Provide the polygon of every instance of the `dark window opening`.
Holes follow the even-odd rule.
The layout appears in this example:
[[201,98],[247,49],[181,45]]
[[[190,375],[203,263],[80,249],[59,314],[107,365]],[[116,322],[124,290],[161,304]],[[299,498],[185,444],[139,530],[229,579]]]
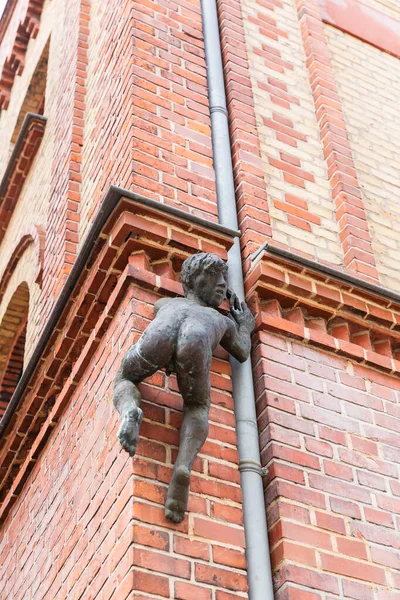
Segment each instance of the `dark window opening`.
[[29,305],[29,289],[26,282],[22,282],[15,291],[8,305],[0,324],[0,420],[4,414],[21,376],[23,371],[27,329]]
[[5,373],[2,381],[0,385],[0,420],[3,415],[12,396],[22,374],[23,370],[25,346],[26,337],[27,323],[25,323],[15,343],[5,370]]

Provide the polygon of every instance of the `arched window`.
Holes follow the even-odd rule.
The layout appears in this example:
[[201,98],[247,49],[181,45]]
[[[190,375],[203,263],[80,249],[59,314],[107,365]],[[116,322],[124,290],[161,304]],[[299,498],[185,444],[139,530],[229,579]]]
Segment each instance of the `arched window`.
[[6,311],[0,324],[0,418],[2,417],[7,407],[9,401],[17,385],[23,370],[25,349],[25,345],[29,304],[29,291],[28,286],[25,282],[20,284],[14,293],[9,303]]
[[45,108],[45,95],[46,91],[49,51],[50,39],[46,44],[33,74],[21,108],[18,117],[17,122],[12,137],[9,152],[11,154],[23,124],[26,114],[31,113],[43,115]]

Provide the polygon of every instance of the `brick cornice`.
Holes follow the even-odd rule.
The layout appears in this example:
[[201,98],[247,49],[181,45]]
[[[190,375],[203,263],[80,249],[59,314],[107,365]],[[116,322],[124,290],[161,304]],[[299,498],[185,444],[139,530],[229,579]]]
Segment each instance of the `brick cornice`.
[[3,238],[22,189],[24,183],[27,177],[44,135],[46,123],[46,118],[41,115],[31,113],[27,113],[10,159],[3,177],[0,184],[0,244]]
[[257,330],[272,330],[347,357],[395,375],[400,375],[400,301],[396,302],[352,284],[341,281],[330,275],[297,265],[281,257],[265,253],[249,272],[245,283],[246,293],[252,297],[257,315]]
[[324,22],[337,28],[345,32],[400,59],[400,21],[397,20],[360,2],[353,0],[318,0],[321,8],[321,15]]
[[[167,295],[182,295],[181,285],[175,278],[184,259],[197,251],[211,251],[226,259],[236,232],[178,210],[115,188],[111,188],[88,235],[91,248],[82,247],[83,261],[79,255],[61,296],[64,300],[54,310],[55,317],[50,317],[51,328],[47,327],[48,340],[38,342],[42,349],[33,353],[32,368],[28,365],[19,384],[22,392],[17,388],[10,403],[14,406],[6,414],[7,427],[0,441],[0,495],[2,502],[0,519],[4,518],[21,489],[56,423],[60,420],[64,409],[93,356],[130,285],[134,284]],[[14,399],[19,395],[18,404]]]

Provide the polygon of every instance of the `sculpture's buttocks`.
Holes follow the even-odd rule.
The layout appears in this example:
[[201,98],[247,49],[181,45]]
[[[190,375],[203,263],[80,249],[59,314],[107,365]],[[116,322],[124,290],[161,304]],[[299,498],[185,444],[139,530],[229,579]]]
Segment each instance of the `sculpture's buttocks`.
[[193,336],[203,340],[213,351],[220,342],[230,324],[228,319],[213,308],[200,305],[191,300],[185,299],[172,299],[163,305],[158,312],[160,316],[171,324],[172,331],[177,332],[177,336],[176,343],[179,343],[180,339],[185,336]]

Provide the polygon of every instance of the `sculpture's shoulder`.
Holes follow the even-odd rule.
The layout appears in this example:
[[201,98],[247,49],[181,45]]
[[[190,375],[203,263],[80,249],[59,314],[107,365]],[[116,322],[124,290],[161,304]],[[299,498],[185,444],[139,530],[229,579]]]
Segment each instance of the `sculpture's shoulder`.
[[183,299],[179,298],[160,298],[154,305],[154,312],[156,316],[158,312],[162,307],[164,307],[168,304],[175,304]]

